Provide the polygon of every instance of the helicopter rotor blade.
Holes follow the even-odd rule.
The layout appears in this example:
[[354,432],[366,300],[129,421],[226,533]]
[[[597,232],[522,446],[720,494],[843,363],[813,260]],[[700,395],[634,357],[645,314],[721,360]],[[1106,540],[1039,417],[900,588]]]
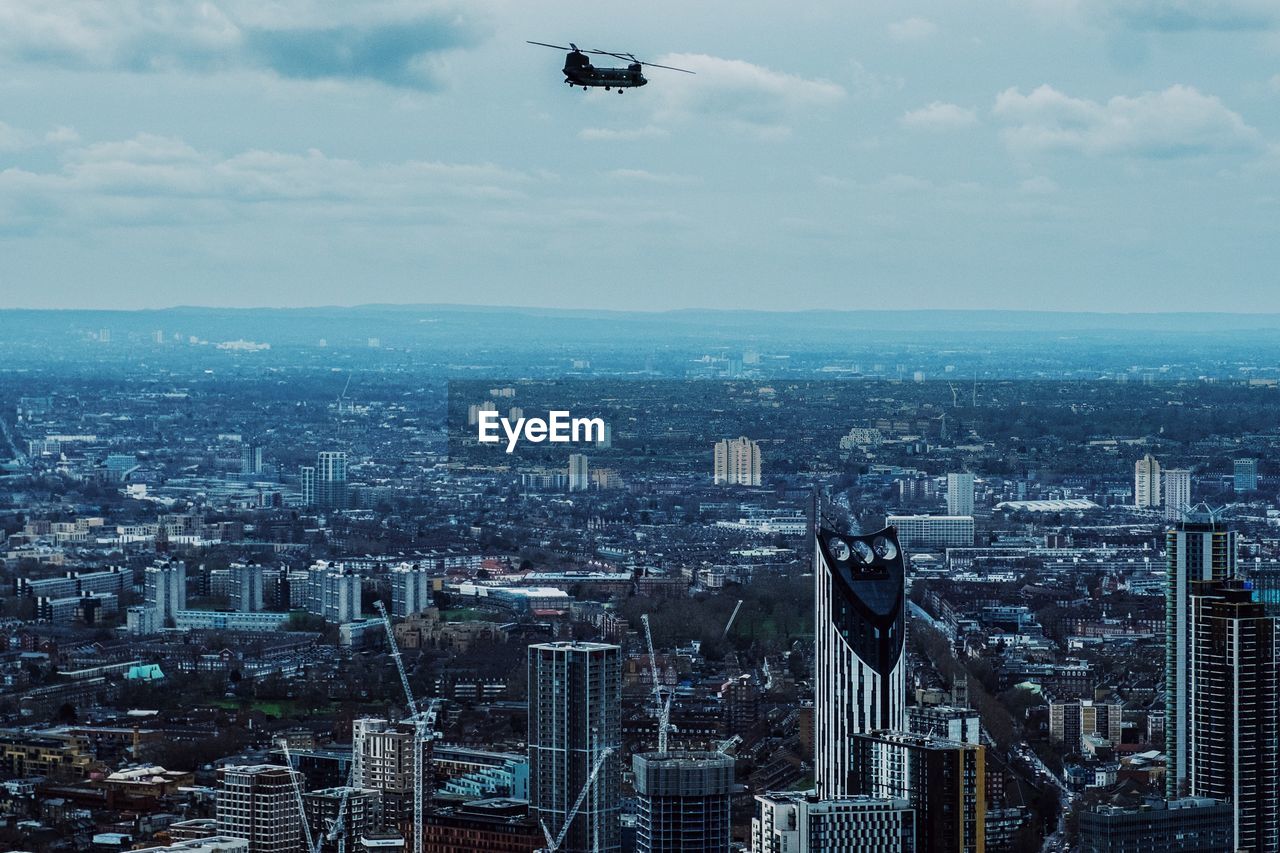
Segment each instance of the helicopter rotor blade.
[[527,43],[534,45],[543,46],[555,49],[568,51],[573,48],[546,43],[535,41],[527,41]]
[[635,61],[644,66],[654,67],[677,71],[690,74],[696,74],[696,72],[685,69],[653,63],[636,60]]
[[612,56],[618,59],[635,63],[646,66],[655,67],[683,72],[684,73],[695,74],[697,73],[686,69],[638,60],[633,54],[604,51],[592,51],[594,52]]

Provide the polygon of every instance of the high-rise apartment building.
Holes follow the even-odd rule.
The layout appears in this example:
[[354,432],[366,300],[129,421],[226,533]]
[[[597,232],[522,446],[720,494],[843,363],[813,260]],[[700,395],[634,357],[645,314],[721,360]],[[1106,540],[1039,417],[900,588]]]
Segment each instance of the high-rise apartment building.
[[304,844],[301,815],[294,788],[297,771],[278,765],[259,764],[255,765],[229,765],[217,770],[216,815],[219,834],[248,840],[250,853],[303,853]]
[[[414,732],[412,724],[407,722],[393,722],[379,718],[360,718],[353,721],[352,783],[355,787],[379,792],[382,825],[395,827],[411,819],[413,807],[414,763]],[[429,772],[433,741],[428,739],[422,742],[421,760],[424,767],[424,780],[429,789],[434,788],[433,775]],[[430,790],[426,790],[423,797],[430,797]]]
[[584,454],[570,454],[568,461],[568,487],[570,492],[587,491],[590,485],[588,466],[588,457]]
[[300,481],[301,503],[303,507],[314,508],[317,504],[317,481],[316,468],[312,466],[301,466],[300,471]]
[[1138,508],[1148,508],[1161,506],[1161,468],[1157,460],[1151,454],[1147,454],[1135,463],[1135,472],[1134,505]]
[[1181,519],[1183,515],[1191,506],[1191,471],[1184,469],[1166,469],[1164,476],[1165,493],[1164,498],[1165,515],[1167,519],[1174,521]]
[[316,505],[323,509],[344,509],[347,505],[347,453],[340,451],[323,451],[317,454],[316,475]]
[[825,799],[799,792],[773,792],[756,796],[756,815],[752,821],[751,853],[849,853],[917,853],[920,849],[916,843],[915,812],[905,799],[887,799],[859,796]]
[[1050,701],[1050,713],[1049,732],[1051,742],[1063,744],[1068,751],[1079,752],[1083,749],[1084,738],[1094,734],[1100,736],[1114,745],[1119,743],[1122,734],[1123,706],[1120,702],[1096,702],[1080,699]]
[[1280,662],[1277,658],[1276,621],[1266,615],[1263,605],[1254,601],[1248,583],[1236,580],[1191,582],[1190,587],[1190,634],[1188,642],[1190,678],[1189,702],[1191,734],[1186,766],[1191,796],[1228,801],[1233,809],[1233,840],[1230,850],[1280,852]]
[[1165,665],[1166,686],[1165,748],[1169,759],[1166,780],[1167,795],[1171,800],[1184,795],[1188,791],[1190,750],[1193,737],[1190,698],[1192,684],[1191,659],[1191,617],[1190,586],[1195,581],[1220,581],[1235,577],[1237,564],[1236,536],[1208,506],[1199,505],[1166,533],[1167,562]]
[[307,611],[323,617],[328,622],[339,624],[360,620],[362,612],[361,598],[362,582],[359,574],[345,567],[320,563],[310,569],[307,576]]
[[817,795],[823,799],[838,799],[861,791],[853,778],[850,751],[853,735],[884,729],[899,731],[906,729],[905,594],[905,563],[893,527],[866,536],[848,536],[820,526],[815,540],[814,569],[816,591],[815,778]]
[[1234,459],[1233,468],[1233,480],[1234,490],[1238,495],[1258,490],[1258,463],[1255,458]]
[[714,482],[718,485],[732,485],[759,486],[761,482],[761,455],[758,443],[744,436],[736,439],[728,439],[717,442],[714,449]]
[[161,562],[144,570],[144,598],[147,606],[156,611],[156,618],[161,626],[172,625],[178,611],[186,608],[186,567],[184,561]]
[[252,475],[261,473],[263,469],[263,449],[261,445],[251,442],[243,445],[241,449],[241,474]]
[[729,851],[731,844],[731,797],[734,779],[734,758],[716,752],[652,752],[633,755],[633,766],[638,807],[636,830],[636,853],[676,853],[680,851]]
[[402,564],[391,569],[390,578],[392,605],[392,615],[403,618],[419,614],[432,605],[431,577],[427,569],[418,564]]
[[985,853],[986,797],[985,748],[981,745],[895,732],[875,732],[854,735],[851,746],[853,775],[860,788],[855,793],[882,798],[906,799],[916,812],[916,849],[922,853]]
[[593,767],[605,750],[612,750],[605,759],[559,849],[564,853],[613,853],[621,849],[620,824],[621,730],[621,647],[612,644],[580,642],[549,642],[528,647],[528,743],[530,771],[530,811],[535,818],[545,823],[553,836],[559,833],[581,791],[587,786]]
[[305,792],[303,796],[303,804],[313,839],[320,842],[319,853],[338,853],[342,849],[358,849],[360,838],[381,829],[381,806],[380,791],[356,787],[334,787]]
[[264,570],[262,566],[253,562],[232,564],[229,568],[229,609],[239,612],[258,612],[263,610],[265,605],[264,586]]
[[947,473],[947,515],[952,516],[972,516],[974,512],[975,478],[972,472]]

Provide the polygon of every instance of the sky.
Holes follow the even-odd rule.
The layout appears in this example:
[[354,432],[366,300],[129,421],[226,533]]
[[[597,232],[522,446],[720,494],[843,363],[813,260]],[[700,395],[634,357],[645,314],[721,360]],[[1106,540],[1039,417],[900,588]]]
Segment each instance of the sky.
[[[950,0],[923,2],[709,0],[595,4],[517,0],[206,0],[6,0],[0,6],[0,308],[115,308],[443,303],[649,310],[688,308],[819,309],[957,308],[1118,311],[1280,311],[1280,2],[1273,0]],[[623,93],[568,88],[559,72],[564,56],[525,39],[620,51],[697,73],[650,70],[648,86]]]

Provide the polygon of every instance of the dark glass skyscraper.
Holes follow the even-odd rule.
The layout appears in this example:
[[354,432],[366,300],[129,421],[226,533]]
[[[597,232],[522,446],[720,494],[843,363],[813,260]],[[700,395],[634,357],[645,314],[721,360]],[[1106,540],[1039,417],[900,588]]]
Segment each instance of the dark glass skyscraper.
[[1166,720],[1165,731],[1168,768],[1166,779],[1167,797],[1176,798],[1188,792],[1188,764],[1192,738],[1190,697],[1191,683],[1190,648],[1191,615],[1190,604],[1190,584],[1197,581],[1219,581],[1236,576],[1236,535],[1205,505],[1201,504],[1185,514],[1183,520],[1167,531],[1166,648]]
[[1280,852],[1280,673],[1278,669],[1275,620],[1267,616],[1263,605],[1252,600],[1252,591],[1242,580],[1192,582],[1189,592],[1191,617],[1189,638],[1191,731],[1187,765],[1191,795],[1231,802],[1233,813],[1233,842],[1230,849],[1266,853]]
[[[559,849],[563,853],[616,853],[621,847],[619,790],[621,774],[621,647],[602,643],[560,641],[531,645],[528,650],[528,746],[530,766],[530,812],[547,826],[553,837],[561,831],[581,791],[588,792]],[[592,769],[606,749],[611,750],[589,787]]]
[[905,563],[893,527],[862,537],[845,535],[818,525],[814,552],[816,657],[815,700],[815,778],[817,795],[824,799],[845,797],[861,789],[851,778],[851,738],[878,730],[905,731]]

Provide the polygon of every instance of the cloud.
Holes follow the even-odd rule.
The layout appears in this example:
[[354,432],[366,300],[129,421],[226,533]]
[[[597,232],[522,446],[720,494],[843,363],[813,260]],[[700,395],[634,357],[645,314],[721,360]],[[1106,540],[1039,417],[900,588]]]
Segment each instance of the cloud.
[[655,123],[680,122],[696,116],[718,119],[730,127],[764,137],[783,136],[790,132],[790,122],[801,115],[809,116],[842,100],[846,94],[843,87],[828,80],[806,78],[743,61],[698,54],[669,54],[659,59],[660,63],[694,71],[697,76],[676,74],[665,77],[655,93]]
[[997,95],[992,115],[1006,126],[1001,135],[1011,151],[1021,155],[1050,151],[1070,151],[1093,156],[1115,155],[1159,158],[1194,155],[1214,151],[1255,149],[1260,143],[1259,133],[1213,95],[1206,95],[1191,86],[1175,85],[1158,92],[1147,92],[1134,97],[1116,96],[1103,103],[1069,96],[1045,84],[1025,95],[1013,87]]
[[358,17],[353,6],[287,0],[266,4],[235,0],[208,0],[199,4],[180,0],[122,0],[108,4],[93,0],[62,0],[54,6],[40,0],[8,0],[0,6],[0,58],[72,69],[142,73],[180,72],[209,73],[248,68],[300,80],[330,79],[372,81],[398,87],[427,90],[439,87],[439,53],[475,42],[475,30],[458,13],[438,4],[403,6],[385,2],[360,3]]
[[901,43],[922,41],[930,38],[938,32],[938,26],[930,20],[923,17],[913,16],[887,25],[888,36],[893,40]]
[[661,138],[670,135],[667,130],[651,125],[641,127],[616,129],[612,128],[585,128],[579,131],[578,136],[585,141],[630,141]]
[[41,172],[12,168],[0,172],[0,229],[149,223],[168,224],[245,219],[290,207],[295,215],[394,222],[408,218],[465,216],[472,203],[508,202],[525,196],[525,187],[547,178],[485,164],[459,164],[417,160],[371,164],[330,156],[313,149],[302,153],[250,150],[228,156],[195,148],[179,138],[141,133],[131,139],[101,142],[67,150],[57,168]]
[[1129,28],[1142,31],[1179,32],[1202,30],[1237,31],[1272,29],[1280,23],[1280,6],[1273,0],[1106,0],[1100,4],[1107,13]]
[[34,141],[31,134],[23,130],[11,126],[0,121],[0,152],[14,151],[29,147]]
[[1058,184],[1051,179],[1045,176],[1035,176],[1021,181],[1018,188],[1020,192],[1028,194],[1039,195],[1054,193],[1059,189]]
[[960,129],[973,126],[978,123],[977,115],[973,110],[949,103],[935,101],[924,107],[906,112],[900,119],[900,123],[907,128],[931,131],[943,131]]
[[671,173],[661,173],[638,169],[622,169],[613,169],[605,174],[610,178],[616,180],[662,185],[688,184],[694,182],[695,178],[691,176]]
[[877,99],[901,91],[906,83],[901,76],[877,73],[869,70],[860,62],[854,60],[851,64],[850,84],[849,89],[854,98],[871,99]]

